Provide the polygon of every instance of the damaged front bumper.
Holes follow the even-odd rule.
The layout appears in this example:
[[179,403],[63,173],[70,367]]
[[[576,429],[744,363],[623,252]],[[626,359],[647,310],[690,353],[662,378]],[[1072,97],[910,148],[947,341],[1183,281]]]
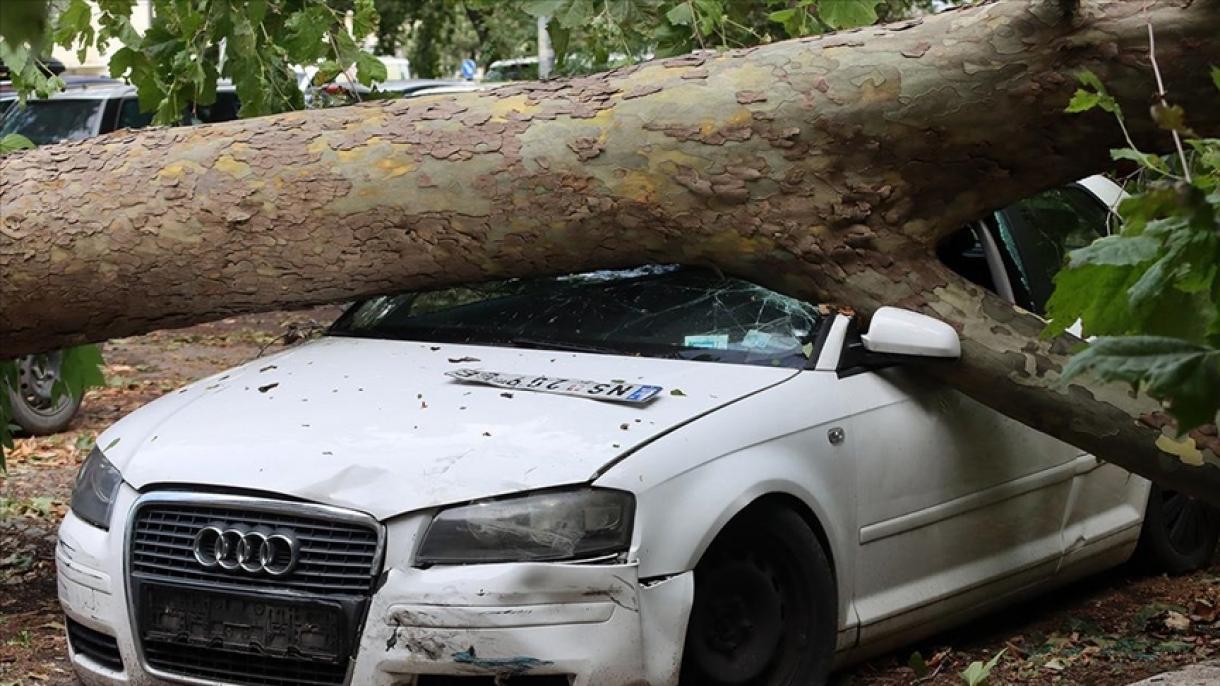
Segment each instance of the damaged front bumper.
[[[408,517],[388,525],[385,569],[370,600],[346,683],[361,686],[486,686],[492,684],[603,686],[664,686],[677,684],[682,648],[693,595],[693,573],[640,581],[636,564],[515,563],[421,568],[410,567],[410,552],[429,517]],[[106,533],[69,514],[62,523],[57,551],[59,598],[68,619],[70,656],[74,667],[86,685],[189,683],[208,684],[241,683],[194,678],[157,678],[146,666],[138,650],[127,598],[121,528]],[[125,513],[139,494],[124,486],[115,508]]]
[[693,589],[693,576],[688,573],[640,584],[635,565],[570,565],[533,563],[404,570],[391,569],[374,600],[361,642],[353,684],[429,684],[431,676],[499,676],[509,683],[531,683],[522,676],[564,675],[578,686],[675,685]]

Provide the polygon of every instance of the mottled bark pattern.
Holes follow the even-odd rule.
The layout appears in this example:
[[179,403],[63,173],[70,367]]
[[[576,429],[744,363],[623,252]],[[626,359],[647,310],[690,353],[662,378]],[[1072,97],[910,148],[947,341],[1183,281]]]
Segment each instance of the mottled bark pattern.
[[1220,468],[1185,466],[1217,461],[1215,444],[1158,440],[1160,419],[1134,420],[1156,408],[1118,388],[1056,382],[1068,343],[1037,341],[1042,322],[948,273],[933,257],[934,241],[990,209],[1104,167],[1117,130],[1106,114],[1064,115],[1078,69],[1093,69],[1125,105],[1136,137],[1155,142],[1143,116],[1153,89],[1144,23],[1156,25],[1160,63],[1174,96],[1193,116],[1218,118],[1206,66],[1220,62],[1220,2],[1088,0],[1076,7],[1053,0],[1007,0],[904,23],[741,50],[663,60],[576,80],[507,85],[488,92],[394,101],[201,127],[129,132],[17,154],[1,162],[0,354],[14,354],[226,316],[472,280],[661,261],[715,265],[801,297],[850,304],[865,313],[884,303],[932,312],[962,331],[963,361],[935,372],[988,405],[1114,462],[1179,487],[1220,494]]

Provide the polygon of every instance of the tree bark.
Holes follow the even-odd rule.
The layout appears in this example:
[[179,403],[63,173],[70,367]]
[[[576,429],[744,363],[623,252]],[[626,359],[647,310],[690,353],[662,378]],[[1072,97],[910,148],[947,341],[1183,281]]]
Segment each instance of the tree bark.
[[1094,381],[1058,382],[1070,340],[1039,341],[1042,322],[949,272],[934,257],[937,240],[994,208],[1104,168],[1119,132],[1107,114],[1064,115],[1079,69],[1092,69],[1123,104],[1136,139],[1152,148],[1165,145],[1145,115],[1153,88],[1145,24],[1156,26],[1159,63],[1174,95],[1204,132],[1220,121],[1207,68],[1220,60],[1220,1],[1006,0],[898,24],[751,48],[668,59],[568,81],[510,84],[488,92],[384,102],[198,127],[128,132],[21,153],[0,161],[0,289],[0,355],[17,354],[251,312],[485,279],[659,262],[713,265],[799,297],[849,305],[865,315],[884,303],[923,310],[956,326],[963,340],[963,360],[932,373],[1001,412],[1161,483],[1220,502],[1220,440],[1200,434],[1180,442],[1162,435],[1155,403]]

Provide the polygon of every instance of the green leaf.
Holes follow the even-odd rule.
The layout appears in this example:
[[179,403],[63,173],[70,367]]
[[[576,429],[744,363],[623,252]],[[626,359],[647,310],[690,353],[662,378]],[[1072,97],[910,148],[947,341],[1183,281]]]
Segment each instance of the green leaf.
[[1111,158],[1116,161],[1123,160],[1133,161],[1139,164],[1143,167],[1157,172],[1164,173],[1168,172],[1168,168],[1162,159],[1158,156],[1141,152],[1132,148],[1119,148],[1115,149],[1111,149]]
[[819,0],[817,5],[819,17],[828,25],[836,30],[872,25],[877,21],[876,7],[882,0]]
[[1101,98],[1100,94],[1082,89],[1077,89],[1068,106],[1065,111],[1068,113],[1076,113],[1088,111],[1098,106]]
[[1213,66],[1211,69],[1211,76],[1215,85],[1216,85],[1217,89],[1220,89],[1220,67]]
[[992,659],[985,663],[978,661],[972,662],[961,674],[961,676],[968,686],[980,686],[985,683],[991,672],[998,664],[1007,649],[1006,648],[995,655]]
[[370,86],[375,82],[382,82],[386,80],[387,76],[387,69],[385,64],[381,60],[369,53],[365,52],[360,52],[356,60],[356,76],[358,81],[365,86]]
[[909,656],[908,666],[914,673],[917,678],[924,678],[929,672],[929,668],[924,658],[920,652],[916,651]]
[[1089,371],[1104,381],[1118,381],[1145,387],[1150,396],[1168,402],[1167,410],[1178,421],[1180,434],[1213,421],[1220,407],[1220,349],[1174,338],[1154,336],[1098,337],[1083,351],[1072,358],[1063,370],[1063,382]]
[[595,14],[592,0],[569,0],[568,6],[556,14],[556,18],[561,26],[572,29],[585,27]]
[[292,14],[285,21],[286,36],[283,41],[283,46],[290,60],[304,64],[311,64],[324,55],[328,47],[324,40],[329,23],[329,13],[324,7],[313,5]]
[[689,2],[683,1],[671,8],[666,14],[666,18],[671,24],[684,26],[688,26],[694,23],[695,17],[693,9]]
[[1185,136],[1194,136],[1193,131],[1185,124],[1185,110],[1180,106],[1157,103],[1152,106],[1150,111],[1153,119],[1160,128],[1178,133]]
[[15,2],[11,1],[3,2],[4,8],[0,13],[0,39],[13,46],[37,45],[42,38],[48,22],[48,0],[19,0]]
[[1095,264],[1086,264],[1076,268],[1063,269],[1054,277],[1055,289],[1047,303],[1048,326],[1043,336],[1054,336],[1062,333],[1077,320],[1081,320],[1086,335],[1121,335],[1131,331],[1132,317],[1128,303],[1127,291],[1139,277],[1140,271],[1130,266]]
[[103,361],[99,345],[87,344],[64,349],[60,373],[60,381],[66,391],[73,398],[80,398],[88,388],[105,386],[105,379],[102,370]]
[[123,47],[114,53],[111,57],[109,63],[109,73],[112,78],[120,78],[139,61],[142,55],[129,47]]
[[374,0],[356,0],[355,5],[352,22],[352,33],[357,39],[361,39],[376,31],[379,17],[374,4]]
[[773,22],[781,24],[785,24],[794,18],[798,10],[794,8],[789,8],[775,11],[768,14],[768,19]]
[[1069,269],[1088,264],[1109,265],[1137,265],[1157,259],[1161,249],[1161,243],[1152,237],[1144,236],[1109,236],[1097,240],[1083,248],[1072,251],[1069,255]]
[[[9,133],[0,138],[0,157],[18,150],[29,149],[33,149],[36,145],[26,137],[20,134],[14,133]],[[1,416],[0,421],[4,421]]]
[[541,17],[554,17],[569,0],[531,0],[524,3],[522,7],[524,12],[536,18]]
[[81,46],[86,46],[91,43],[94,34],[92,26],[92,11],[86,0],[71,0],[68,5],[58,16],[53,33],[53,39],[55,43],[65,48],[71,48],[74,41],[79,39]]

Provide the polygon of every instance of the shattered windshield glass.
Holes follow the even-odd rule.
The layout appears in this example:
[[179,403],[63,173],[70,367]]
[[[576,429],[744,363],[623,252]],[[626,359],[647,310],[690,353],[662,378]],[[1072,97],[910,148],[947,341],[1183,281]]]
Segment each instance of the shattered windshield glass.
[[511,346],[781,366],[800,368],[807,362],[803,346],[811,340],[822,320],[817,307],[743,280],[701,269],[671,266],[651,266],[627,270],[607,270],[557,277],[498,281],[446,289],[371,298],[354,306],[329,330],[332,335]]

